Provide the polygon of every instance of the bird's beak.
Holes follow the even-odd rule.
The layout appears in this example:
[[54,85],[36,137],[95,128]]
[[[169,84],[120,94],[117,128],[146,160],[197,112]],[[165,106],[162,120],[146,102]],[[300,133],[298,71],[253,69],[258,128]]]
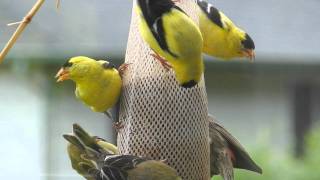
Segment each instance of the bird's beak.
[[255,58],[255,53],[253,49],[246,49],[242,50],[242,52],[243,56],[249,58],[250,63],[251,62],[254,62]]
[[55,78],[57,78],[57,82],[61,82],[69,79],[69,71],[65,68],[61,68],[56,75]]

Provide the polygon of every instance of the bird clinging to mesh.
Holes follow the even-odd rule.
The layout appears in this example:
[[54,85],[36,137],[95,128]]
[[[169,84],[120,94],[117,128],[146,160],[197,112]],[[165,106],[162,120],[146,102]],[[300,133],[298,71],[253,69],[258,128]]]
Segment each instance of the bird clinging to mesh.
[[112,107],[117,103],[121,92],[122,82],[121,75],[123,71],[127,68],[128,64],[124,64],[120,67],[118,71],[113,64],[107,61],[103,60],[96,60],[86,57],[82,56],[78,56],[70,59],[64,64],[56,75],[57,82],[61,82],[69,79],[75,82],[76,86],[75,95],[79,99],[88,106],[95,112],[103,112],[111,118],[112,117],[108,111]]
[[94,138],[88,134],[85,130],[78,125],[74,123],[73,128],[74,135],[64,135],[64,138],[76,147],[83,153],[85,154],[80,156],[92,163],[80,162],[79,165],[81,171],[85,172],[86,177],[95,180],[163,180],[182,180],[177,174],[175,170],[161,161],[157,161],[142,157],[130,155],[117,155],[101,147]]
[[[83,146],[81,145],[74,145],[78,143],[79,143],[77,139],[74,135],[70,134],[66,134],[68,135],[64,135],[64,138],[70,141],[67,146],[67,150],[71,164],[72,168],[79,174],[88,180],[94,180],[94,178],[86,171],[79,165],[82,164],[86,164],[94,168],[95,164],[89,160],[85,158],[86,154],[85,149],[81,147]],[[111,154],[118,154],[118,152],[117,147],[103,139],[97,136],[91,136],[92,140],[90,141],[93,141],[103,148],[104,150],[109,152]]]
[[218,124],[213,116],[208,115],[209,125],[210,149],[210,165],[211,167],[210,172],[211,176],[217,175],[221,175],[225,180],[233,180],[234,178],[233,168],[245,169],[262,174],[262,170],[251,158],[244,148],[237,139],[230,134],[225,128]]
[[196,0],[199,7],[199,25],[203,38],[203,51],[207,54],[224,60],[228,60],[233,58],[237,58],[246,57],[253,61],[255,57],[255,51],[254,53],[255,46],[254,42],[250,36],[243,30],[235,25],[226,15],[217,9],[212,5],[204,0]]
[[194,86],[199,82],[204,69],[202,57],[202,51],[203,41],[199,28],[187,14],[170,0],[137,0],[137,7],[136,9],[140,18],[139,27],[140,33],[145,41],[149,44],[150,48],[156,53],[152,55],[160,61],[163,66],[168,69],[172,68],[174,72],[179,85],[186,88],[190,88]]

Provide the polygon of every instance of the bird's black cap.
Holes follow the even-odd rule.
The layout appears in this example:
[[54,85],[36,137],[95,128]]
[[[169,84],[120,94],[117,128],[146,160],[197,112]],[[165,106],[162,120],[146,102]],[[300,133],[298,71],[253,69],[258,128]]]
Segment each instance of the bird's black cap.
[[247,49],[255,49],[255,45],[254,42],[250,36],[246,33],[245,35],[245,39],[242,41],[241,42],[244,48]]
[[74,64],[68,61],[65,63],[64,63],[62,67],[70,67]]
[[181,86],[185,88],[191,88],[195,86],[196,84],[197,86],[197,82],[195,80],[191,80],[187,82],[182,84]]

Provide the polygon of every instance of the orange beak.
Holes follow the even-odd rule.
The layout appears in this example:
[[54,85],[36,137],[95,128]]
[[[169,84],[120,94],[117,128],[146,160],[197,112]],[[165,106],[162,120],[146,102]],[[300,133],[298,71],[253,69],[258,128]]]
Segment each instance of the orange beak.
[[57,82],[61,82],[69,79],[69,71],[66,69],[65,68],[61,68],[56,75],[55,78],[57,78]]
[[249,58],[250,63],[251,62],[254,62],[255,58],[255,53],[253,49],[244,49],[242,52],[243,56]]

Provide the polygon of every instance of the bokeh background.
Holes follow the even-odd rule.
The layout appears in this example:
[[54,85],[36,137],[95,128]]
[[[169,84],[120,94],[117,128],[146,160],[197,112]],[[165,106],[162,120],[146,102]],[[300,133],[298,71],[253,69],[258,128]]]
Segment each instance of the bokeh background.
[[[320,1],[316,0],[273,0],[265,1],[241,0],[226,0],[224,1],[210,1],[249,33],[255,41],[257,48],[257,58],[253,64],[244,60],[227,62],[222,62],[210,57],[206,57],[206,81],[210,113],[214,114],[225,127],[240,140],[264,171],[262,176],[250,172],[237,170],[235,179],[288,180],[297,179],[320,180],[320,128],[319,123],[320,91],[320,18]],[[91,112],[74,97],[74,85],[70,82],[55,84],[54,76],[62,63],[72,56],[82,55],[111,60],[116,64],[123,62],[131,15],[132,1],[126,0],[89,0],[62,0],[60,10],[55,9],[55,1],[51,0],[46,2],[10,53],[8,57],[0,67],[0,179],[57,180],[73,180],[82,179],[71,168],[66,152],[66,143],[60,135],[71,131],[71,124],[75,122],[79,123],[93,133],[114,142],[114,133],[104,115]],[[7,27],[8,23],[20,21],[36,0],[0,0],[0,43],[1,49],[14,31],[15,27]]]

